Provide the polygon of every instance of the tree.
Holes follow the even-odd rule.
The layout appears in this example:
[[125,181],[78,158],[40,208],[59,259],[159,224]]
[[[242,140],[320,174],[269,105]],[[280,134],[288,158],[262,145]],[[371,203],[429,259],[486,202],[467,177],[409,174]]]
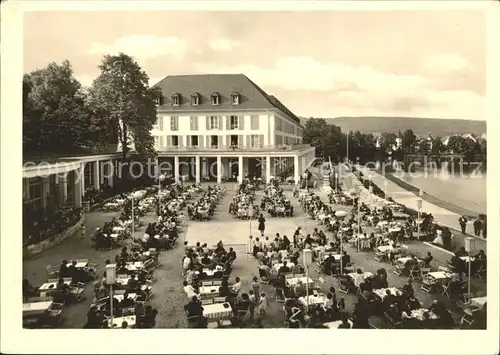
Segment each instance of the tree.
[[403,132],[402,137],[402,148],[404,153],[413,153],[415,149],[415,145],[417,137],[416,136],[412,130],[413,129],[407,129]]
[[157,119],[155,100],[162,94],[158,88],[149,88],[149,77],[130,56],[121,53],[114,56],[106,55],[100,67],[101,73],[95,80],[90,90],[91,100],[94,111],[95,118],[94,125],[103,128],[115,135],[122,148],[123,160],[127,159],[131,144],[133,141],[137,155],[144,159],[155,157],[154,140],[150,133]]
[[60,65],[52,62],[46,67],[24,75],[23,80],[23,146],[25,154],[32,154],[36,152],[41,155],[45,153],[71,153],[82,148],[86,148],[93,144],[89,132],[91,115],[86,103],[86,94],[81,85],[75,77],[69,61],[65,61]]

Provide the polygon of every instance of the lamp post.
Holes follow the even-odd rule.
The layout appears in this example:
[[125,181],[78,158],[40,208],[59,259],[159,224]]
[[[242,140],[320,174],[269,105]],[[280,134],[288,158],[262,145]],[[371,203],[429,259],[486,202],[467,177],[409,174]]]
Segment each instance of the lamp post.
[[470,298],[471,290],[471,257],[473,250],[474,252],[475,246],[475,239],[471,237],[466,237],[464,241],[465,241],[464,245],[465,249],[468,253],[469,258],[468,261],[468,294],[469,300],[468,298],[467,302],[470,302],[471,296]]
[[420,237],[420,223],[422,207],[422,198],[418,198],[420,199],[417,199],[417,214],[418,212],[417,220],[418,218],[417,225],[417,231],[419,239]]
[[[341,232],[340,239],[340,252],[341,256],[340,265],[340,273],[342,276],[343,272],[343,265],[342,261],[343,249],[343,232]],[[335,215],[340,221],[344,220],[348,213],[345,211],[337,211],[336,210]]]
[[135,199],[139,199],[141,197],[141,193],[137,191],[135,192],[133,192],[131,196],[132,212],[131,214],[132,218],[132,238],[135,239],[135,218],[134,205]]
[[360,202],[361,192],[359,186],[358,188],[349,190],[352,196],[353,194],[356,198],[357,196],[357,243],[356,241],[357,247],[357,251],[361,250],[360,249],[360,241],[359,237],[360,233]]
[[160,196],[161,188],[161,183],[165,180],[166,176],[162,174],[161,173],[158,177],[158,202],[160,213],[161,215],[161,206],[162,208],[161,201],[161,194]]
[[384,179],[384,198],[387,199],[387,190],[388,184],[387,179]]
[[111,322],[110,328],[113,328],[114,319],[113,308],[113,297],[114,299],[113,290],[113,285],[115,284],[116,280],[116,264],[109,264],[105,266],[106,276],[106,283],[109,285],[110,289],[109,295],[110,301],[110,324]]
[[306,273],[306,301],[307,309],[309,312],[309,268],[311,264],[312,266],[312,255],[313,253],[311,249],[304,249],[303,252],[303,262],[305,267]]
[[248,217],[249,215],[249,235],[253,234],[252,233],[251,227],[252,223],[253,213],[254,215],[253,204],[250,209],[249,207]]

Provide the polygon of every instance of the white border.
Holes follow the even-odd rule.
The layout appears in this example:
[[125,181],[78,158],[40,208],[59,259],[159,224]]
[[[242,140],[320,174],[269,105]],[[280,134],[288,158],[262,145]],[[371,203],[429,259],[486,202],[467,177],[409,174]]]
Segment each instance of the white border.
[[22,44],[22,13],[26,11],[81,10],[91,11],[206,10],[259,10],[272,11],[305,10],[324,11],[328,10],[371,11],[406,10],[479,10],[488,12],[488,106],[488,122],[489,152],[498,152],[499,143],[497,137],[500,112],[494,105],[500,96],[499,83],[492,78],[500,78],[499,31],[499,6],[495,2],[475,1],[440,2],[428,1],[383,2],[373,1],[340,2],[318,1],[289,2],[285,1],[266,2],[262,1],[244,2],[176,1],[45,1],[9,0],[1,6],[1,132],[1,209],[2,215],[1,234],[1,352],[6,353],[158,353],[203,353],[208,354],[245,353],[251,354],[272,353],[304,354],[308,353],[375,354],[498,354],[499,316],[498,312],[499,282],[498,240],[499,212],[498,187],[494,185],[499,172],[494,160],[490,157],[488,186],[489,246],[488,270],[488,331],[405,331],[349,330],[345,331],[309,330],[250,330],[172,330],[165,329],[116,331],[68,330],[22,330],[21,320],[21,195],[21,113]]

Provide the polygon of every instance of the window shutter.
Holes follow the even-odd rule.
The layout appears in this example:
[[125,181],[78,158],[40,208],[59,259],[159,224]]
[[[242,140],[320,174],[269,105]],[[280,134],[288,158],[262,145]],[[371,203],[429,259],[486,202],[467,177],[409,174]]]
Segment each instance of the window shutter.
[[210,128],[210,116],[205,116],[206,118],[206,130],[209,130]]
[[180,148],[184,147],[184,136],[178,136],[178,147]]
[[223,129],[223,116],[219,116],[219,120],[218,129],[221,130]]
[[191,136],[189,135],[187,136],[186,137],[186,147],[189,148],[192,146],[191,141]]
[[166,136],[166,145],[167,147],[171,147],[172,145],[172,136]]
[[246,137],[246,147],[249,148],[251,147],[251,137],[252,136],[248,135]]
[[263,148],[264,144],[264,135],[260,134],[262,135],[259,135],[259,147],[262,148]]
[[241,135],[238,135],[238,146],[239,148],[243,148],[243,137],[245,136]]
[[226,135],[225,138],[226,136],[226,147],[230,147],[231,145],[231,139],[230,135]]
[[204,137],[203,135],[199,135],[198,138],[198,145],[200,148],[204,148],[205,146],[204,141]]
[[239,116],[239,128],[240,130],[244,130],[244,116]]
[[219,135],[218,136],[218,141],[217,139],[218,145],[218,147],[222,147],[223,145],[223,136]]
[[232,116],[226,116],[226,128],[224,129],[229,130],[231,129],[230,121],[231,119],[230,117]]

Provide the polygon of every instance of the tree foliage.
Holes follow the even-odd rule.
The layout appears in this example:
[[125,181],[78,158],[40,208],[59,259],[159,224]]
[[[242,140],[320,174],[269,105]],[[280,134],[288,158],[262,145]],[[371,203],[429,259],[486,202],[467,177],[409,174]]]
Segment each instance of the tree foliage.
[[46,67],[24,75],[23,80],[23,144],[24,154],[70,153],[92,145],[92,139],[90,127],[91,116],[90,111],[86,103],[86,95],[81,85],[73,75],[73,71],[69,62],[65,61],[60,65],[52,62]]
[[130,56],[121,53],[114,56],[105,56],[100,67],[101,73],[94,81],[90,91],[90,99],[95,117],[94,124],[102,129],[106,129],[121,144],[123,156],[125,159],[131,148],[131,142],[135,147],[135,152],[142,158],[155,157],[154,142],[151,131],[157,119],[155,100],[159,94],[158,89],[149,87],[149,77],[142,69]]

